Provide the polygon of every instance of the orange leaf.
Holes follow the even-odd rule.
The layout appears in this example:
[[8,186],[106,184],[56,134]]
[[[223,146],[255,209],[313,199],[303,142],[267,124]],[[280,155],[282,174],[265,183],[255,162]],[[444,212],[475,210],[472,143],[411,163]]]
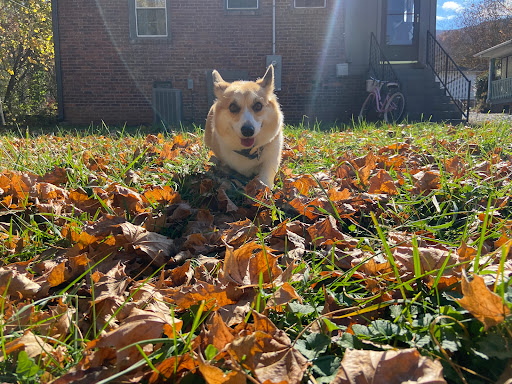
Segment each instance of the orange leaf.
[[380,171],[369,180],[369,188],[368,193],[376,194],[380,194],[397,195],[398,191],[391,176],[384,170],[378,170]]
[[462,283],[462,288],[463,298],[458,300],[458,303],[484,324],[484,330],[486,330],[493,326],[500,324],[504,321],[506,316],[510,315],[510,309],[503,303],[502,298],[491,291],[486,286],[483,278],[477,275],[474,275],[473,279],[470,283],[465,276],[463,276]]
[[343,234],[337,229],[337,225],[335,220],[332,216],[328,216],[328,217],[324,219],[317,222],[308,228],[307,230],[316,246],[320,246],[331,245],[338,241],[342,241],[344,238]]
[[281,275],[282,271],[277,262],[278,258],[271,253],[273,250],[269,248],[264,248],[255,242],[251,242],[242,246],[234,251],[232,247],[226,245],[226,254],[223,267],[221,280],[234,282],[239,285],[258,285],[260,278],[260,274],[262,275],[263,283],[269,283],[274,279]]

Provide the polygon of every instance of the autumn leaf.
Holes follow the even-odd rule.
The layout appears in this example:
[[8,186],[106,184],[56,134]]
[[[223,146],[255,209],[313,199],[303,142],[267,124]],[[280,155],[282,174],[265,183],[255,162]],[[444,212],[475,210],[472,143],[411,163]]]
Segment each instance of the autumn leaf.
[[397,195],[398,191],[391,176],[384,170],[380,170],[377,174],[371,177],[369,181],[369,188],[368,193],[376,194],[380,194]]
[[291,341],[284,331],[277,329],[273,323],[266,317],[255,312],[252,313],[255,321],[255,332],[247,336],[240,337],[236,339],[230,344],[229,349],[230,354],[234,358],[243,366],[249,369],[260,382],[279,383],[284,382],[290,384],[300,383],[302,379],[303,375],[309,364],[306,358],[292,346]]
[[226,245],[226,254],[223,267],[221,281],[233,282],[241,286],[252,285],[258,285],[260,280],[261,274],[263,283],[269,283],[283,273],[277,263],[278,257],[272,254],[273,250],[262,246],[254,242],[246,244],[235,250],[231,246]]
[[11,270],[4,268],[0,268],[0,290],[1,294],[7,294],[11,295],[18,292],[25,297],[31,297],[37,294],[41,288],[41,285],[35,282],[28,277],[31,275],[21,273],[15,270]]
[[427,194],[432,191],[440,188],[440,176],[438,171],[429,171],[425,172],[421,171],[413,175],[413,177],[416,181],[411,192],[415,194]]
[[208,384],[246,384],[246,379],[245,375],[240,372],[234,371],[229,372],[225,372],[221,369],[210,364],[204,361],[201,355],[197,361],[198,367],[203,377]]
[[174,250],[174,241],[162,235],[148,231],[142,227],[136,226],[128,222],[119,225],[121,228],[124,235],[129,243],[134,249],[139,250],[144,254],[148,256],[155,266],[159,267],[165,264],[169,259]]
[[241,246],[245,243],[255,238],[258,232],[258,228],[250,219],[246,219],[235,222],[229,224],[229,228],[225,230],[222,236],[222,240],[231,246],[237,248]]
[[[54,351],[54,347],[48,343],[44,341],[41,337],[36,335],[30,331],[26,331],[22,336],[10,342],[6,343],[3,349],[7,355],[16,354],[23,350],[27,353],[28,357],[33,358],[37,358],[41,356],[50,356]],[[4,356],[3,353],[0,357],[0,361],[4,361]]]
[[338,241],[344,240],[344,235],[339,231],[337,227],[336,221],[331,215],[326,218],[318,221],[314,224],[310,226],[307,230],[313,242],[317,246],[322,246],[331,245]]
[[196,305],[202,301],[206,302],[205,308],[216,308],[236,303],[243,293],[243,292],[231,285],[226,286],[221,284],[215,285],[203,282],[199,282],[191,286],[187,286],[173,289],[166,290],[167,299],[182,309],[187,309],[194,305]]
[[506,304],[504,304],[502,298],[491,291],[486,286],[483,278],[474,274],[473,279],[470,283],[465,275],[461,280],[462,288],[463,298],[456,301],[467,310],[475,317],[484,324],[484,331],[496,325],[503,323],[508,315],[510,315],[510,310]]
[[404,383],[433,384],[447,384],[443,377],[443,369],[441,363],[420,355],[416,349],[380,351],[356,350],[348,349],[345,353],[339,370],[332,384],[364,384],[368,383],[377,384],[400,384]]
[[[174,327],[177,333],[181,329],[182,321],[173,317],[169,314],[163,313],[157,313],[134,308],[131,313],[122,323],[119,327],[92,341],[87,344],[87,350],[91,350],[94,348],[101,348],[114,347],[116,351],[117,362],[121,368],[132,364],[142,358],[138,349],[134,346],[123,348],[133,344],[161,337],[164,331],[164,327],[166,324]],[[149,344],[150,349],[152,350],[152,344]],[[148,352],[148,347],[145,351]]]
[[153,384],[157,383],[168,382],[173,378],[175,379],[180,377],[184,374],[190,372],[194,372],[197,368],[197,364],[188,352],[179,356],[173,356],[164,360],[160,363],[155,366],[157,372],[153,371],[148,383]]

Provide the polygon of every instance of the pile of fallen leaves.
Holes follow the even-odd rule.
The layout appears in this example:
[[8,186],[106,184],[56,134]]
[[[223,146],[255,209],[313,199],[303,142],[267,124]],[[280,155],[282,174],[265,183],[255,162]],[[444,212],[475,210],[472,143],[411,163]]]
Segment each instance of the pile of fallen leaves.
[[[288,137],[276,189],[270,191],[256,180],[245,180],[198,154],[203,145],[197,137],[178,134],[170,138],[149,135],[139,141],[129,137],[115,143],[120,147],[117,157],[71,147],[83,167],[54,166],[38,174],[25,170],[5,169],[0,176],[2,265],[0,272],[2,360],[3,381],[71,383],[141,382],[274,383],[384,383],[505,382],[512,370],[512,334],[509,321],[512,229],[509,181],[512,173],[511,156],[506,148],[485,148],[483,143],[430,138],[431,152],[415,143],[415,138],[399,134],[386,145],[372,143],[340,151],[308,143],[310,132],[303,132],[296,138]],[[298,165],[317,156],[331,161],[314,172],[298,173]],[[188,164],[183,158],[201,160],[191,173],[176,171],[180,164]],[[331,140],[343,144],[353,132],[329,133]],[[29,139],[10,140],[11,149],[29,148]],[[48,137],[58,147],[62,138]]]

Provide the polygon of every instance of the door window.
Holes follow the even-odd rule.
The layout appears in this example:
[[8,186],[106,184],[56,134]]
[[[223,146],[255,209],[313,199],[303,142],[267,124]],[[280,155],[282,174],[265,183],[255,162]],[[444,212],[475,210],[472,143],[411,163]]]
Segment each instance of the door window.
[[387,13],[387,22],[386,39],[387,45],[414,45],[415,26],[415,0],[388,0]]

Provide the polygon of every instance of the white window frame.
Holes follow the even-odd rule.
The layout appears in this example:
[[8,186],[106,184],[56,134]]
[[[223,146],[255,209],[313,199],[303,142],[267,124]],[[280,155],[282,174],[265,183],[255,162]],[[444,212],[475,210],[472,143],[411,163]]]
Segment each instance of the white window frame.
[[296,4],[296,0],[294,0],[294,8],[301,9],[308,9],[315,8],[319,9],[322,8],[326,8],[326,1],[328,0],[324,0],[324,5],[322,6],[309,6],[311,7],[305,6],[306,7],[301,6],[297,6]]
[[226,0],[226,10],[230,10],[228,11],[234,10],[238,11],[243,10],[258,10],[259,8],[259,0],[256,0],[256,7],[247,8],[243,7],[242,8],[238,7],[238,8],[229,7],[229,0]]
[[[169,20],[168,19],[167,1],[164,1],[164,6],[162,7],[138,7],[137,4],[137,0],[135,0],[135,32],[137,37],[140,38],[166,38],[169,36],[168,27]],[[140,9],[163,9],[165,14],[165,29],[166,33],[163,35],[140,35],[138,29],[138,12],[136,12]]]

